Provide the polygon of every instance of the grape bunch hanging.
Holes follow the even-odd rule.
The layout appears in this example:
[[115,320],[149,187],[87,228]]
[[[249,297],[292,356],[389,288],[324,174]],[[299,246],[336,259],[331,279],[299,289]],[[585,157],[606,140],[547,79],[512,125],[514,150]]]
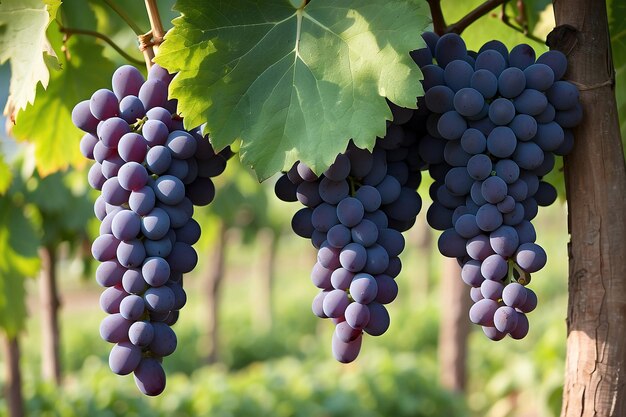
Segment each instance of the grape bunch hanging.
[[428,47],[413,52],[413,57],[423,71],[425,95],[422,102],[430,112],[427,122],[428,134],[421,140],[420,155],[429,165],[429,170],[434,180],[430,192],[433,202],[427,213],[428,223],[435,229],[443,231],[438,241],[439,251],[445,256],[457,258],[462,268],[461,279],[471,287],[470,295],[474,303],[469,312],[470,321],[481,326],[488,339],[499,340],[508,335],[515,339],[523,338],[530,330],[526,314],[534,310],[537,304],[536,294],[525,286],[531,281],[531,274],[543,268],[547,260],[546,252],[535,242],[536,232],[531,222],[538,212],[538,206],[548,206],[556,200],[557,192],[544,178],[555,166],[555,155],[566,155],[573,147],[573,135],[569,129],[581,122],[582,111],[576,86],[562,79],[567,69],[567,58],[559,51],[549,51],[536,58],[534,50],[527,44],[518,45],[510,51],[499,41],[488,42],[477,53],[468,51],[462,37],[451,33],[440,37],[430,32],[423,35]]
[[336,326],[332,338],[332,351],[338,361],[346,363],[355,360],[359,353],[364,332],[376,337],[386,332],[390,324],[390,317],[385,306],[396,298],[399,289],[395,280],[401,270],[400,254],[406,245],[401,233],[413,225],[422,205],[421,199],[417,192],[421,179],[422,162],[418,155],[418,134],[409,128],[413,124],[422,125],[422,117],[409,109],[404,109],[391,104],[395,121],[388,126],[385,137],[378,139],[372,152],[356,147],[351,143],[344,154],[338,154],[333,164],[319,177],[304,163],[298,162],[276,182],[275,192],[280,199],[290,202],[298,201],[305,206],[292,217],[292,228],[300,237],[309,238],[318,252],[311,274],[312,283],[321,290],[313,301],[312,308],[315,315],[321,318],[330,318]]
[[217,154],[199,128],[185,132],[181,119],[176,113],[176,100],[168,100],[168,86],[173,76],[157,65],[151,67],[146,81],[137,68],[127,65],[117,69],[112,76],[112,90],[98,89],[90,98],[77,104],[72,113],[73,124],[86,132],[79,143],[84,157],[97,161],[89,169],[88,180],[90,185],[101,192],[94,205],[95,216],[101,221],[100,234],[92,244],[92,257],[101,262],[96,271],[96,281],[105,288],[100,299],[100,306],[108,315],[100,324],[100,334],[104,340],[114,344],[109,355],[109,364],[112,371],[120,375],[133,374],[138,387],[145,395],[158,395],[164,390],[166,379],[161,359],[173,353],[177,345],[177,338],[171,327],[178,320],[179,310],[187,303],[183,284],[183,274],[192,271],[199,259],[192,245],[200,239],[201,227],[193,218],[194,206],[206,206],[214,199],[215,189],[211,178],[224,172],[230,153],[228,148]]

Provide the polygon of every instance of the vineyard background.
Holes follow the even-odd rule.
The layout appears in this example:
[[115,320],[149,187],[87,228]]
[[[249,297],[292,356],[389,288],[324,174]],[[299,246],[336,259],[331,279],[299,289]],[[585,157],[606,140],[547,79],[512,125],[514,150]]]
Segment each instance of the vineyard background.
[[[426,226],[424,208],[414,228],[408,232],[398,299],[390,306],[391,328],[383,337],[368,340],[357,362],[340,366],[330,355],[329,342],[333,327],[311,315],[310,303],[316,291],[308,277],[316,255],[309,242],[292,234],[287,220],[297,208],[277,200],[272,193],[275,177],[259,185],[251,172],[233,162],[218,183],[218,197],[209,209],[199,210],[196,217],[203,227],[203,236],[197,247],[201,262],[185,282],[189,299],[175,328],[180,340],[176,352],[164,362],[169,384],[164,396],[147,399],[136,391],[132,378],[118,377],[110,373],[107,362],[109,346],[99,339],[98,324],[104,315],[97,306],[101,289],[92,279],[95,266],[89,259],[89,240],[98,233],[90,208],[95,195],[87,191],[84,167],[42,179],[36,174],[32,147],[18,143],[1,131],[0,150],[12,168],[0,166],[0,189],[12,177],[12,190],[3,197],[0,214],[3,224],[29,222],[33,239],[27,245],[39,252],[30,258],[42,258],[44,249],[53,249],[60,302],[60,370],[42,372],[43,321],[42,286],[46,264],[30,260],[19,264],[33,277],[24,282],[26,297],[26,329],[20,333],[21,358],[20,366],[26,415],[43,416],[430,416],[543,417],[560,415],[565,367],[567,299],[567,210],[564,200],[541,210],[536,221],[539,242],[550,256],[547,267],[532,281],[541,306],[530,316],[531,332],[524,340],[493,343],[475,325],[467,341],[467,383],[465,392],[456,392],[438,381],[446,380],[438,358],[439,324],[448,307],[441,300],[445,262],[436,250],[436,234]],[[484,16],[462,34],[472,50],[495,37],[511,47],[526,41],[540,54],[548,48],[505,26],[495,13]],[[623,25],[612,40],[618,76],[618,103],[622,111],[626,105],[626,88],[619,83],[626,67],[626,38]],[[103,30],[132,55],[139,57],[132,34],[119,21],[105,19]],[[443,0],[442,6],[449,21],[456,21],[482,1]],[[550,5],[542,11],[532,34],[543,40],[555,24]],[[0,284],[0,303],[9,308],[21,289],[9,288],[6,278]],[[7,64],[0,66],[0,105],[4,107],[10,74]],[[172,2],[160,2],[166,30],[174,14],[167,11]],[[143,2],[128,7],[147,26]],[[613,23],[626,20],[625,9],[610,8]],[[126,62],[104,44],[106,57],[117,64]],[[0,398],[0,417],[8,416],[8,395]],[[429,180],[419,189],[427,208]],[[553,175],[563,196],[562,172]],[[0,248],[15,247],[13,243],[0,236]],[[7,388],[6,374],[0,378],[0,389]],[[626,114],[621,113],[622,134],[626,129]],[[0,367],[7,366],[7,355],[0,356]],[[71,220],[62,227],[59,218]]]

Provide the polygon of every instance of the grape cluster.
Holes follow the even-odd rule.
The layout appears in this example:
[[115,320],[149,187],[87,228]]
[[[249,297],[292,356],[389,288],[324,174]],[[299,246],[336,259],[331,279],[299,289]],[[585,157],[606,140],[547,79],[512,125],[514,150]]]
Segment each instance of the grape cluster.
[[178,319],[179,311],[187,302],[183,284],[183,275],[195,268],[198,258],[192,246],[200,237],[201,227],[192,217],[195,205],[208,205],[216,193],[211,178],[220,174],[225,168],[229,150],[216,154],[200,128],[185,132],[180,116],[176,116],[176,102],[168,99],[168,86],[173,76],[156,64],[150,69],[147,79],[134,67],[126,64],[115,71],[112,78],[112,90],[98,89],[90,98],[77,104],[71,115],[75,125],[86,132],[79,143],[84,157],[97,161],[89,169],[88,180],[90,185],[101,192],[94,205],[95,216],[101,221],[100,234],[92,243],[92,255],[101,263],[96,270],[96,281],[105,288],[100,299],[101,308],[109,315],[100,323],[101,338],[114,344],[109,356],[109,364],[112,371],[122,376],[133,372],[138,388],[146,395],[158,395],[165,388],[165,374],[161,364],[162,358],[173,353],[177,345],[177,338],[171,327]]
[[396,298],[399,289],[395,280],[401,269],[401,262],[398,257],[404,248],[405,242],[401,233],[412,226],[421,207],[421,200],[416,190],[420,183],[422,162],[418,157],[416,133],[410,129],[414,111],[393,106],[394,123],[388,125],[386,136],[378,140],[372,152],[358,148],[351,142],[345,153],[338,155],[333,164],[319,177],[304,163],[298,162],[276,182],[275,192],[280,199],[291,202],[298,201],[305,206],[294,214],[291,228],[301,237],[310,238],[314,247],[318,249],[317,262],[312,269],[311,277],[313,284],[321,290],[314,299],[312,307],[314,314],[321,318],[331,318],[336,325],[332,340],[332,351],[338,361],[348,363],[356,359],[361,347],[363,331],[374,336],[382,335],[389,328],[390,318],[385,306]]
[[555,155],[566,155],[573,147],[573,135],[569,129],[581,122],[582,114],[578,90],[572,83],[562,80],[567,68],[567,58],[559,51],[549,51],[535,59],[535,52],[529,45],[521,44],[509,51],[499,40],[486,43],[477,53],[467,50],[464,41],[457,34],[447,34],[441,37],[429,32],[423,35],[428,47],[413,52],[413,57],[424,73],[425,105],[431,113],[427,120],[428,133],[420,142],[420,156],[429,165],[428,169],[434,180],[430,192],[433,202],[427,213],[427,221],[433,228],[443,231],[438,241],[439,251],[445,256],[457,258],[462,268],[461,279],[472,288],[470,294],[474,304],[468,313],[472,322],[481,326],[489,339],[499,340],[508,335],[518,340],[527,334],[529,327],[526,315],[537,306],[537,296],[525,286],[530,282],[530,274],[539,271],[547,261],[546,253],[536,242],[536,232],[531,221],[537,214],[538,207],[552,204],[557,198],[556,189],[542,178],[554,168]]

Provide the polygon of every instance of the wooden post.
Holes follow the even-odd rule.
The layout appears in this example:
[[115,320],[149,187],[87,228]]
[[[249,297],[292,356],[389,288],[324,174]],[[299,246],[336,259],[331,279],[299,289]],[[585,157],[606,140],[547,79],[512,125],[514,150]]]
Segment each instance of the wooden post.
[[551,47],[562,51],[568,56],[569,66],[566,78],[578,84],[585,116],[581,125],[574,129],[575,145],[573,151],[565,160],[565,171],[571,240],[569,247],[569,289],[567,357],[562,413],[562,417],[622,417],[626,415],[626,275],[626,170],[622,147],[614,89],[614,67],[612,62],[605,0],[553,1],[557,27],[548,39]]

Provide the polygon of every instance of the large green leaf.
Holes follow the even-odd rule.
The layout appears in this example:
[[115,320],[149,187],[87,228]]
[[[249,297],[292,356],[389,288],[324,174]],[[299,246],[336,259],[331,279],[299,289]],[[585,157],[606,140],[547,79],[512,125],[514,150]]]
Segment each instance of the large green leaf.
[[426,2],[371,0],[313,0],[305,6],[295,7],[290,0],[234,0],[227,2],[211,2],[195,0],[179,0],[174,7],[181,12],[160,48],[156,62],[177,74],[170,87],[170,94],[177,99],[187,128],[206,123],[215,147],[223,148],[237,139],[242,139],[241,156],[243,161],[254,168],[258,177],[263,180],[280,170],[286,170],[297,160],[303,160],[317,172],[322,171],[333,162],[337,154],[343,152],[351,138],[360,147],[372,149],[376,136],[384,136],[386,121],[392,117],[384,97],[402,106],[416,108],[416,96],[422,95],[421,74],[408,52],[424,45],[420,35],[429,22]]
[[[71,119],[71,112],[75,104],[84,99],[88,99],[96,89],[110,87],[110,78],[114,68],[113,63],[102,56],[103,46],[96,42],[94,38],[72,36],[67,43],[69,54],[60,57],[64,69],[52,74],[48,89],[44,90],[41,86],[37,89],[37,98],[34,105],[29,105],[20,115],[12,133],[19,139],[29,141],[35,145],[35,158],[39,174],[46,175],[72,165],[81,165],[85,160],[79,150],[79,141],[83,133],[73,125]],[[56,28],[51,28],[48,35],[55,46],[61,44],[61,35]]]
[[16,204],[11,195],[0,198],[0,326],[8,335],[13,336],[23,329],[26,316],[24,278],[36,275],[39,269],[39,260],[37,252],[39,245],[39,239],[31,223],[24,215],[23,207]]
[[9,59],[11,67],[11,79],[8,100],[4,111],[10,118],[15,119],[19,111],[34,101],[37,86],[40,82],[44,88],[48,86],[49,75],[48,65],[58,67],[58,62],[55,53],[46,37],[46,30],[50,22],[54,19],[61,0],[3,0],[0,4],[0,65]]
[[608,0],[609,23],[611,36],[611,41],[613,56],[613,61],[616,72],[616,96],[620,121],[621,132],[623,140],[626,140],[626,3],[622,0]]

